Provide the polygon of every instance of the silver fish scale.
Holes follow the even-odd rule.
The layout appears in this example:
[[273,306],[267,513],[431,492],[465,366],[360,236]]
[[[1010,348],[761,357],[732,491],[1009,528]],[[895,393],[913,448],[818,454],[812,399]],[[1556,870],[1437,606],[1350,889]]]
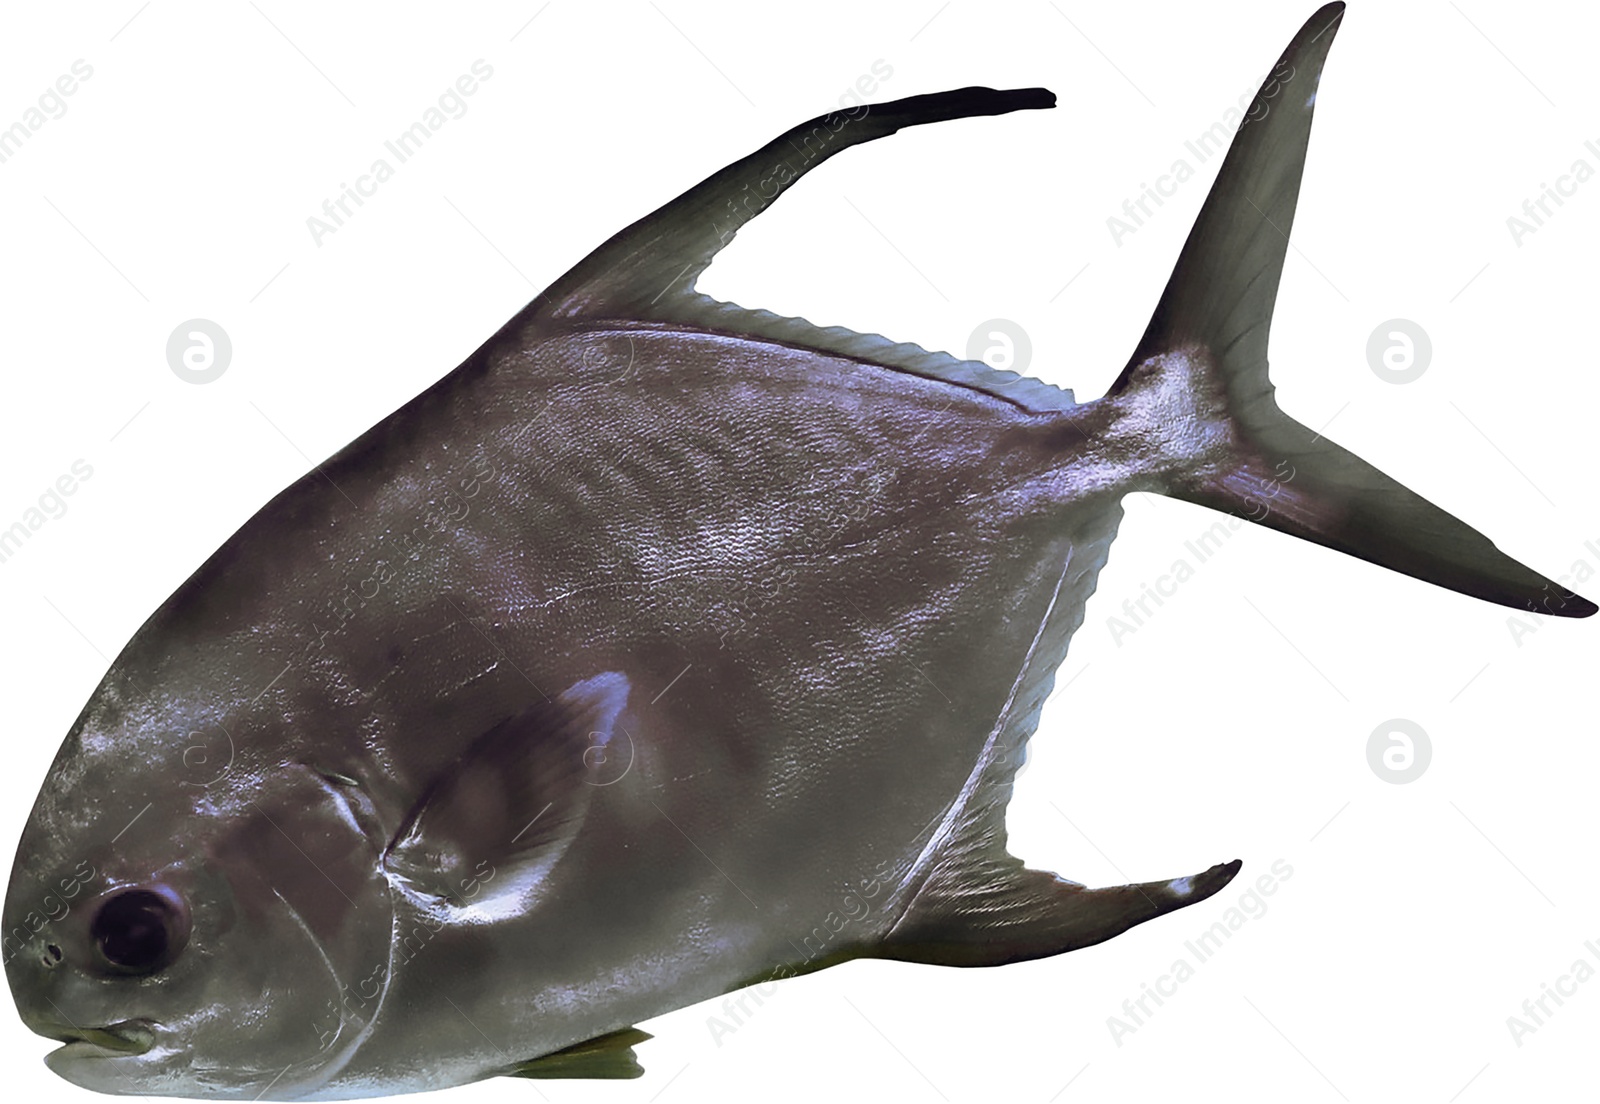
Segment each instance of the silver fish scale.
[[[1055,594],[1075,526],[1064,523],[1070,493],[1055,491],[1062,458],[1027,444],[1048,421],[982,394],[897,371],[725,336],[645,331],[604,331],[549,337],[459,398],[451,454],[480,432],[497,478],[484,505],[460,523],[456,540],[516,551],[522,570],[497,571],[479,557],[453,556],[437,566],[455,607],[494,639],[475,648],[467,631],[411,642],[405,665],[424,664],[426,678],[390,680],[397,697],[373,705],[396,719],[416,713],[405,687],[433,688],[482,669],[498,650],[506,661],[486,678],[508,702],[528,693],[521,671],[541,686],[562,686],[607,667],[625,671],[639,689],[624,722],[636,756],[627,778],[603,790],[547,891],[561,906],[498,938],[507,961],[539,960],[538,974],[519,968],[499,992],[472,973],[451,997],[515,1023],[536,991],[587,991],[621,954],[645,964],[669,957],[672,991],[635,984],[627,1013],[654,1016],[681,998],[681,978],[696,975],[708,996],[762,972],[805,964],[794,946],[839,907],[839,895],[878,869],[906,877],[984,751],[1048,607],[1059,652],[1093,585],[1095,568],[1074,563],[1070,583]],[[631,346],[632,369],[621,381],[583,385],[569,371]],[[550,959],[551,929],[618,933]],[[558,1046],[608,1028],[571,1008]],[[883,907],[849,938],[869,943],[899,917]],[[400,764],[409,753],[409,733],[400,725],[385,758]],[[1040,654],[1030,667],[1036,690],[1061,657]],[[1113,520],[1077,537],[1082,548],[1105,546]],[[432,755],[396,782],[397,794],[434,765]],[[661,932],[707,932],[706,940],[661,943]],[[749,586],[750,577],[776,569],[778,586]],[[697,340],[716,356],[684,357]],[[872,473],[892,476],[873,492]]]

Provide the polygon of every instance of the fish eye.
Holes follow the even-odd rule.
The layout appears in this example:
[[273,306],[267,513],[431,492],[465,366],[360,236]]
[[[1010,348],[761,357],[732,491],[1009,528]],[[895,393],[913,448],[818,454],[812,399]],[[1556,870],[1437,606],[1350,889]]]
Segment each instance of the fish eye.
[[102,900],[91,924],[91,938],[103,961],[113,972],[124,974],[147,974],[162,968],[174,961],[188,939],[189,930],[188,910],[182,898],[168,886],[152,885],[116,890]]

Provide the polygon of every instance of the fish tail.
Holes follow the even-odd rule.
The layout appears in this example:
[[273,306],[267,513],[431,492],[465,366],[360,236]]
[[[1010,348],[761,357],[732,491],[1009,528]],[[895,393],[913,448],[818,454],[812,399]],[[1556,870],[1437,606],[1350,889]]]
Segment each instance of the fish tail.
[[1459,592],[1514,608],[1572,617],[1595,614],[1597,605],[1501,553],[1487,537],[1279,409],[1268,374],[1268,334],[1299,191],[1319,79],[1345,5],[1333,2],[1316,12],[1290,43],[1241,125],[1144,335],[1108,397],[1136,412],[1146,405],[1168,425],[1176,402],[1182,431],[1163,443],[1161,493],[1229,513]]

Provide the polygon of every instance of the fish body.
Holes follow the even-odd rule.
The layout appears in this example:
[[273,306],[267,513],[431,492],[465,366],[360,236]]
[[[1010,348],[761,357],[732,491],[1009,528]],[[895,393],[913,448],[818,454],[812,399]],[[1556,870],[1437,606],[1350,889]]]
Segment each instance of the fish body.
[[1343,5],[1320,10],[1293,41],[1239,134],[1147,332],[1109,395],[1089,403],[1048,385],[908,345],[708,300],[692,283],[734,231],[823,158],[912,124],[1052,105],[1047,92],[966,89],[829,115],[796,128],[620,233],[551,287],[449,375],[274,499],[213,555],[135,634],[71,729],[23,834],[3,915],[7,976],[28,1026],[67,1043],[48,1060],[68,1080],[109,1092],[286,1099],[423,1091],[495,1076],[631,1076],[635,1023],[739,987],[863,956],[980,966],[1040,957],[1095,943],[1220,890],[1239,864],[1143,885],[1091,889],[1025,866],[1005,851],[1004,811],[1016,765],[1116,534],[1124,494],[1145,490],[1210,505],[1490,601],[1572,617],[1595,606],[1499,553],[1487,539],[1276,409],[1266,377],[1266,339],[1320,71]]

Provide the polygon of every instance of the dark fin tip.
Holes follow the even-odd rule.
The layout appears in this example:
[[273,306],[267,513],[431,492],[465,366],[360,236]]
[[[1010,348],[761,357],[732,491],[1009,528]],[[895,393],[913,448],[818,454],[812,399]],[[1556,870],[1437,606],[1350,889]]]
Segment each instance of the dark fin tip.
[[1204,883],[1202,890],[1207,897],[1228,885],[1242,868],[1242,860],[1236,859],[1226,863],[1217,865],[1204,872],[1198,880]]
[[1592,616],[1600,609],[1595,603],[1569,590],[1562,589],[1558,594],[1558,599],[1554,606],[1548,603],[1533,604],[1529,602],[1529,607],[1532,612],[1549,614],[1553,616],[1575,618],[1584,618]]

